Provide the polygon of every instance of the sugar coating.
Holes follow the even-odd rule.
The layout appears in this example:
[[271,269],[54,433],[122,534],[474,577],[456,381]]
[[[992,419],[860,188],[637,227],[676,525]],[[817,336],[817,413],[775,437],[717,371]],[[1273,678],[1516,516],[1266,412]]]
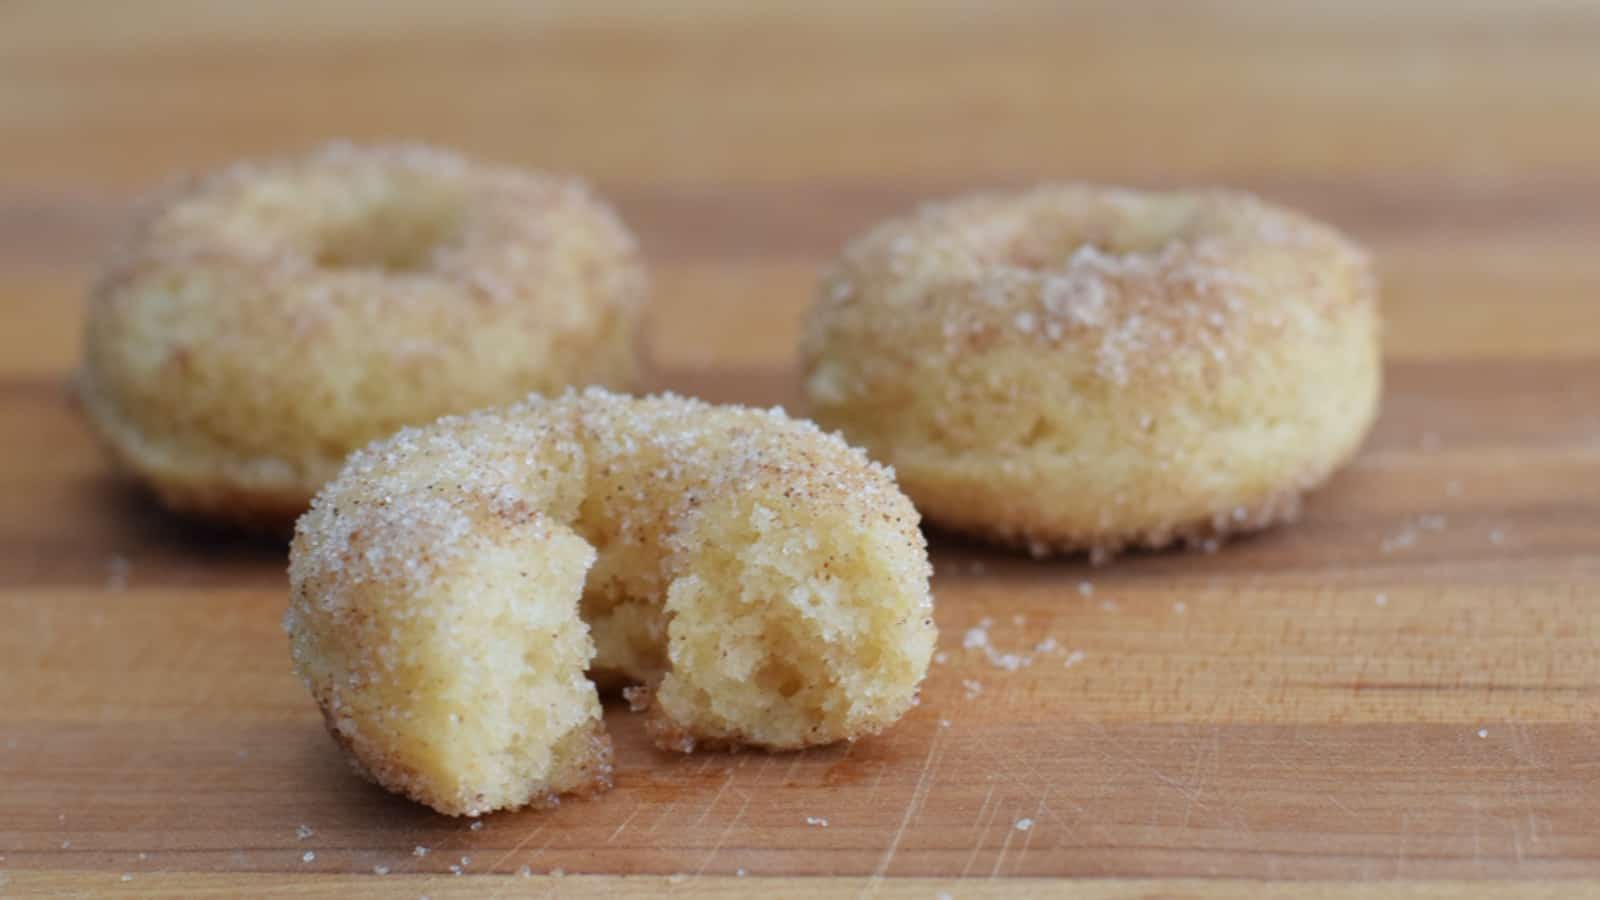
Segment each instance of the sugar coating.
[[637,376],[636,339],[647,285],[636,242],[611,209],[579,180],[471,162],[453,153],[410,145],[357,146],[339,143],[296,158],[243,163],[177,185],[151,202],[127,242],[90,291],[80,388],[89,417],[119,463],[152,484],[170,507],[254,525],[287,527],[350,451],[401,426],[574,385],[632,386]]
[[1088,550],[1098,562],[1127,546],[1159,547],[1178,540],[1214,549],[1218,538],[1294,517],[1301,497],[1353,453],[1375,417],[1380,376],[1375,282],[1366,255],[1332,229],[1244,194],[1219,191],[1156,193],[1083,185],[1051,185],[1015,194],[983,194],[937,203],[876,227],[848,245],[824,278],[801,339],[808,399],[816,419],[895,467],[901,484],[931,523],[1024,547],[1037,555]]
[[797,748],[859,737],[889,726],[912,706],[934,647],[930,570],[916,512],[887,471],[838,437],[776,411],[711,405],[670,395],[632,399],[594,388],[406,429],[353,454],[299,522],[290,555],[291,603],[285,622],[296,667],[359,769],[386,787],[447,813],[472,815],[606,786],[611,762],[594,679],[636,686],[629,698],[648,710],[650,730],[661,747],[687,752],[701,745]]

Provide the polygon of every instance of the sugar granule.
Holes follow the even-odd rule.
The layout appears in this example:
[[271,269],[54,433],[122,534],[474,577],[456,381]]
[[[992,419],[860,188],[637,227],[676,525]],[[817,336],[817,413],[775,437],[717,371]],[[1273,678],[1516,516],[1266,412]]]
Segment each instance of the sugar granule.
[[127,588],[130,565],[128,558],[119,555],[112,555],[107,560],[106,564],[107,574],[105,587],[107,591],[120,592]]

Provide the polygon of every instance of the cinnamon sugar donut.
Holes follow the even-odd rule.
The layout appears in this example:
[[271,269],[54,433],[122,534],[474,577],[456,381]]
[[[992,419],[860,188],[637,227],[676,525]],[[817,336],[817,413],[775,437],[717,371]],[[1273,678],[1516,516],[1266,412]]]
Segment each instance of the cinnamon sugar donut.
[[835,436],[778,412],[714,406],[672,396],[629,398],[591,389],[407,429],[354,454],[297,525],[290,561],[292,597],[285,623],[297,667],[356,767],[382,785],[447,813],[472,815],[606,786],[611,761],[591,672],[641,685],[631,698],[648,709],[650,731],[662,747],[686,752],[703,745],[789,749],[853,739],[892,724],[913,704],[935,643],[926,551],[915,511],[885,470]]
[[850,244],[824,280],[802,340],[807,392],[816,418],[896,468],[900,483],[932,523],[1030,549],[1036,556],[1087,550],[1100,560],[1128,546],[1160,548],[1178,540],[1214,548],[1222,537],[1294,518],[1303,495],[1353,454],[1375,419],[1380,385],[1379,325],[1374,281],[1366,254],[1331,228],[1244,194],[1218,191],[1159,193],[1067,184],[956,199],[881,225]]
[[399,427],[571,385],[632,386],[638,367],[635,345],[646,281],[634,239],[610,209],[577,180],[472,163],[454,154],[415,146],[358,147],[336,143],[302,158],[240,164],[174,190],[139,223],[128,246],[90,293],[80,392],[89,418],[115,458],[176,510],[252,526],[287,527],[350,451]]

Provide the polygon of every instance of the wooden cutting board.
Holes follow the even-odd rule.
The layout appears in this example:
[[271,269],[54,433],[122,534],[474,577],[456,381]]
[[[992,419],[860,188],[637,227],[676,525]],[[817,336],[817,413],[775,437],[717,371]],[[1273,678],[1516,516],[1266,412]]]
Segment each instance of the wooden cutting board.
[[[1010,896],[1344,896],[1379,878],[1390,896],[1550,896],[1600,893],[1600,25],[1600,4],[1554,0],[1502,3],[973,4],[964,8],[694,2],[630,10],[581,4],[7,4],[0,8],[0,817],[0,894],[413,894]],[[658,384],[718,400],[795,404],[794,338],[818,268],[850,234],[929,195],[1051,178],[1242,185],[1334,221],[1373,247],[1382,266],[1388,363],[1383,417],[1359,459],[1312,500],[1303,523],[1206,554],[1142,554],[1096,570],[1079,561],[1039,562],[934,535],[941,650],[918,709],[882,738],[803,754],[666,755],[650,749],[633,714],[607,709],[619,756],[616,790],[551,811],[490,816],[477,830],[373,789],[348,773],[287,664],[284,549],[172,520],[110,476],[69,398],[83,288],[139,192],[172,173],[330,138],[422,137],[502,161],[589,174],[642,235],[655,275]],[[995,650],[1028,660],[1013,670],[962,642],[984,619]]]

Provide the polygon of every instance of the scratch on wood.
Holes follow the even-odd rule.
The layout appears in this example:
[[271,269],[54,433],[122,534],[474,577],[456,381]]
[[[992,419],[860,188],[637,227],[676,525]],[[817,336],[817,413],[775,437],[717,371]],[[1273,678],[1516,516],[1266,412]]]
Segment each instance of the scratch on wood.
[[[970,872],[982,847],[983,839],[987,834],[994,817],[991,806],[996,787],[991,783],[977,817],[983,820],[970,852],[961,874],[965,878]],[[990,812],[986,819],[985,812]],[[998,810],[998,805],[993,808]]]
[[1005,838],[999,851],[989,874],[989,878],[993,879],[997,878],[1006,858],[1010,844],[1017,832],[1014,827],[1009,827],[1005,829]]
[[1031,817],[1036,824],[1027,830],[1014,867],[1014,871],[1021,866],[1031,845],[1031,842],[1040,829],[1040,824],[1048,818],[1057,818],[1047,804],[1048,792],[1041,794]]
[[656,818],[649,826],[647,833],[654,834],[664,822],[671,820],[670,814],[678,804],[676,800],[668,802],[660,811]]
[[[532,840],[548,827],[548,819],[546,820],[509,850],[497,859],[489,868],[488,872],[493,875],[499,867],[529,844]],[[541,851],[545,848],[541,847]]]
[[1325,795],[1326,798],[1332,806],[1336,808],[1350,816],[1359,818],[1353,810],[1340,800],[1335,794],[1330,793]]
[[926,802],[930,786],[937,770],[937,759],[942,756],[940,734],[935,732],[911,797],[899,824],[877,865],[863,896],[874,894],[890,865],[910,822]]
[[612,844],[635,818],[643,808],[643,804],[637,804],[625,819],[616,828],[607,839],[606,844]]
[[720,833],[717,840],[694,873],[695,877],[702,875],[706,869],[722,848],[730,836],[735,830],[748,810],[751,800],[750,794],[739,791],[742,802],[736,814],[723,829]]
[[700,827],[717,805],[729,788],[734,779],[734,773],[731,769],[726,772],[722,783],[717,791],[710,800],[694,823],[695,828]]

